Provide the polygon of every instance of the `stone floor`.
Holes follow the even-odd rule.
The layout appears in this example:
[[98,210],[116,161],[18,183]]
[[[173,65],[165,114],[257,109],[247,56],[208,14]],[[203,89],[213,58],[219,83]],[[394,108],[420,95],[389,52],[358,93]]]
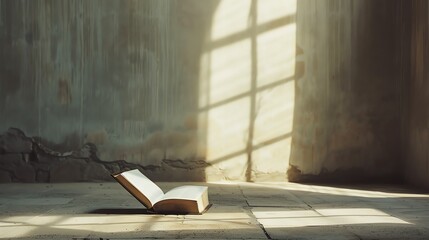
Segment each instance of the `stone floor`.
[[[204,215],[156,215],[146,213],[143,207],[117,183],[72,183],[68,184],[0,184],[0,239],[155,239],[173,239],[177,238],[196,239],[333,239],[429,239],[429,194],[418,193],[401,186],[381,185],[359,186],[322,186],[285,183],[218,183],[202,184],[209,186],[209,198],[213,205]],[[159,183],[163,189],[167,190],[183,183]]]

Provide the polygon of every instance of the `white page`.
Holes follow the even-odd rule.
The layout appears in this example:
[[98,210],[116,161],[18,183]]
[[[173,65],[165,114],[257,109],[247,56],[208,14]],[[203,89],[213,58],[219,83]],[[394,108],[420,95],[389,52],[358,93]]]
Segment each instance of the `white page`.
[[178,199],[193,200],[197,200],[197,198],[208,188],[205,186],[180,186],[182,187],[177,187],[169,191],[164,195],[163,199]]
[[153,205],[161,199],[163,198],[164,194],[162,190],[153,182],[144,175],[137,169],[136,169],[134,170],[133,170],[121,173],[122,176],[127,180],[137,189],[144,195],[146,196],[151,203]]

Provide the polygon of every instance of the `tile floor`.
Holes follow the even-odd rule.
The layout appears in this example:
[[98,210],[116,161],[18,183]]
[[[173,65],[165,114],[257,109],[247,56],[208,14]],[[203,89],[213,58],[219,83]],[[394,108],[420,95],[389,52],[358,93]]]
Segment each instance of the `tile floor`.
[[[204,215],[157,215],[145,213],[144,207],[117,183],[70,183],[66,184],[0,184],[0,239],[151,239],[333,239],[429,239],[429,194],[416,192],[403,186],[384,185],[348,186],[322,186],[286,183],[194,183],[209,186],[209,198],[213,205]],[[164,190],[191,183],[158,183]]]

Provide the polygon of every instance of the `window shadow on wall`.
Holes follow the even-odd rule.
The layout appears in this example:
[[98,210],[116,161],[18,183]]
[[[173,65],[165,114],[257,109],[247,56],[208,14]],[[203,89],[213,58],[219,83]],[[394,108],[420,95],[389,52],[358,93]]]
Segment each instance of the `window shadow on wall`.
[[265,180],[285,180],[289,160],[294,106],[296,57],[295,30],[296,0],[204,1],[189,0],[173,1],[151,1],[1,1],[1,25],[4,35],[0,36],[0,50],[5,66],[0,66],[0,96],[0,112],[4,118],[0,125],[3,130],[13,126],[22,130],[29,136],[37,136],[48,147],[59,152],[77,150],[87,143],[96,145],[98,157],[104,161],[124,160],[138,165],[152,179],[160,181]]
[[206,168],[206,180],[243,180],[248,181],[271,180],[285,180],[290,150],[294,103],[295,57],[296,53],[295,34],[295,23],[296,1],[253,1],[220,1],[213,16],[210,40],[206,44],[201,61],[201,71],[199,95],[199,125],[206,140],[204,144],[206,160],[210,166]]

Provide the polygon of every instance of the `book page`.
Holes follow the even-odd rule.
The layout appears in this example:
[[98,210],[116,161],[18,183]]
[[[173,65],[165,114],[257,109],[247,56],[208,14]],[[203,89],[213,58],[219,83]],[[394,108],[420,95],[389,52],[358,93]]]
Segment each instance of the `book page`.
[[163,198],[164,194],[162,190],[153,182],[144,175],[137,169],[133,170],[132,170],[119,174],[121,175],[129,182],[148,199],[151,203],[153,205],[161,199]]
[[193,200],[197,200],[201,195],[201,194],[207,190],[207,186],[180,186],[182,187],[177,187],[167,192],[162,199],[176,199]]

